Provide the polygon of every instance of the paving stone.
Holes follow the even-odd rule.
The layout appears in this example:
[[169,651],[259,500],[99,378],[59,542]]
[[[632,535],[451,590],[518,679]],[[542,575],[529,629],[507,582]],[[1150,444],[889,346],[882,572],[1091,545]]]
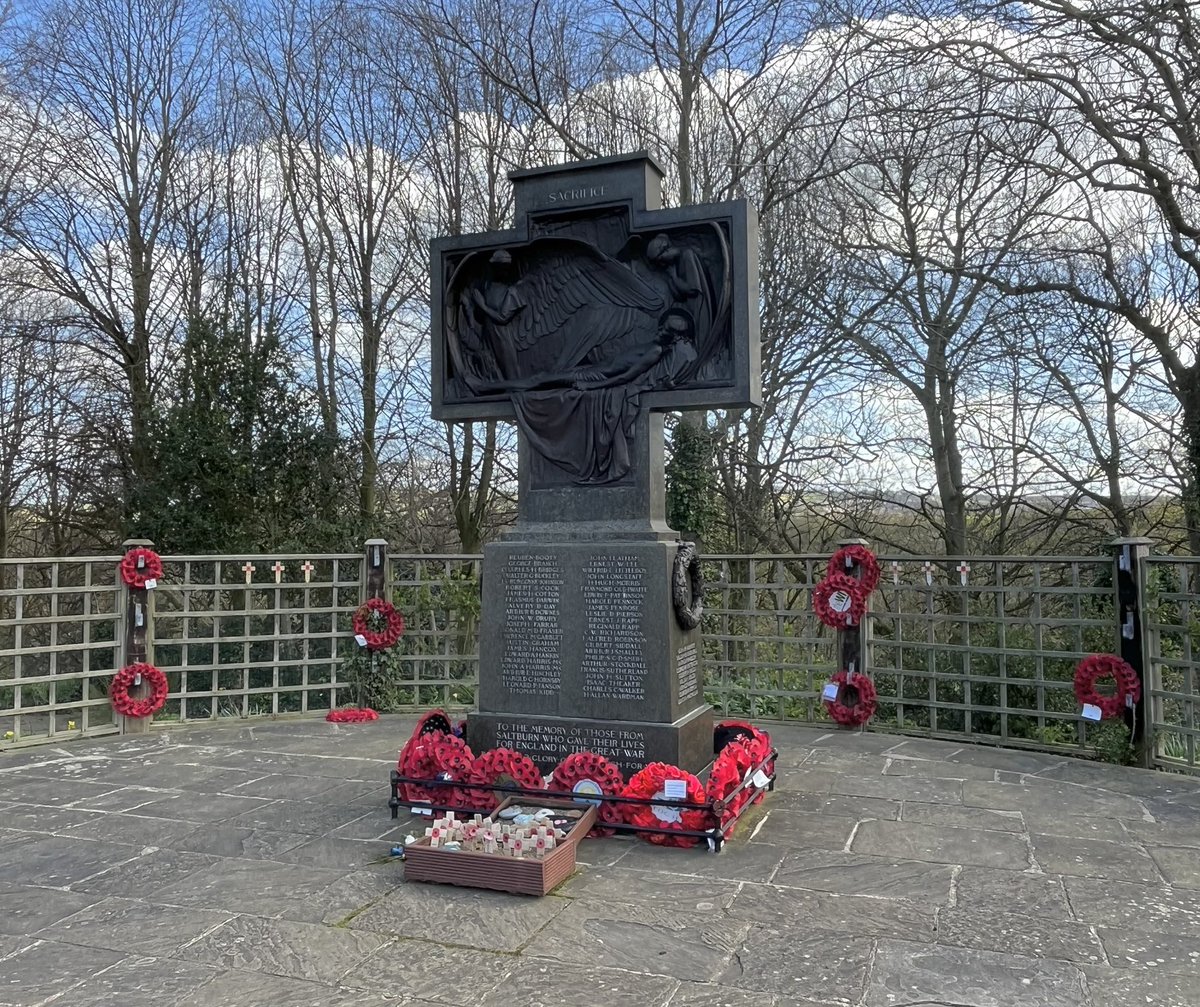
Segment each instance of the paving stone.
[[[394,830],[399,820],[390,818],[390,810],[386,806],[372,807],[361,805],[348,805],[341,809],[343,821],[347,823],[326,833],[331,839],[380,840]],[[424,819],[417,830],[421,834],[428,824],[428,819]]]
[[104,812],[111,814],[131,812],[137,815],[140,808],[167,800],[182,798],[184,792],[140,787],[118,787],[93,798],[79,801],[71,806],[76,809]]
[[1121,819],[1071,816],[1052,810],[1048,811],[1040,809],[1021,812],[1028,832],[1038,834],[1126,843],[1131,838]]
[[312,836],[296,833],[278,833],[263,829],[254,829],[220,824],[193,828],[194,823],[185,823],[188,830],[182,837],[173,841],[159,844],[221,858],[277,859],[285,852],[313,840]]
[[1097,878],[1067,877],[1063,879],[1072,908],[1077,918],[1088,923],[1117,928],[1154,931],[1200,938],[1200,891],[1188,888],[1115,882]]
[[579,1001],[583,994],[589,1007],[629,1007],[632,1003],[649,1007],[664,1007],[678,984],[674,979],[613,969],[575,966],[568,971],[542,959],[518,959],[508,975],[497,988],[477,1002],[483,1007],[557,1007]]
[[396,863],[390,871],[353,872],[339,878],[323,890],[289,904],[281,913],[282,918],[293,919],[306,922],[320,922],[330,925],[345,925],[346,921],[389,895],[404,884],[402,864]]
[[1038,835],[1031,835],[1036,862],[1045,871],[1056,874],[1102,877],[1117,881],[1148,882],[1161,882],[1162,878],[1155,863],[1137,844],[1075,838]]
[[758,835],[774,841],[782,846],[795,845],[814,849],[843,850],[857,823],[851,818],[799,812],[777,809],[771,809],[768,822]]
[[310,840],[279,854],[275,858],[283,862],[347,871],[374,870],[391,863],[389,843],[324,837]]
[[139,815],[185,821],[211,823],[221,822],[240,816],[246,817],[256,814],[265,814],[268,808],[277,807],[274,802],[264,798],[246,797],[219,794],[215,795],[179,793],[139,806],[137,810]]
[[1194,827],[1200,824],[1200,810],[1188,803],[1182,803],[1170,800],[1149,798],[1142,802],[1147,811],[1154,821],[1161,824],[1167,824],[1186,827]]
[[1073,918],[1064,887],[1064,879],[1054,875],[970,867],[964,867],[955,882],[955,906],[974,911],[1018,912],[1026,915],[1055,920],[1068,920]]
[[1098,967],[1084,967],[1092,1007],[1139,1007],[1146,1004],[1155,1007],[1196,1007],[1200,1002],[1200,977],[1180,975],[1164,972],[1159,969],[1125,969]]
[[841,779],[841,775],[829,768],[813,767],[781,768],[777,762],[776,773],[776,789],[771,799],[775,800],[775,794],[783,795],[802,794],[829,794],[834,783]]
[[[675,992],[668,1003],[670,1007],[783,1007],[782,1003],[773,996],[755,991],[738,990],[727,986],[690,982],[683,982],[678,984]],[[815,1002],[802,998],[788,998],[786,1007],[814,1007]]]
[[585,837],[577,849],[576,860],[578,866],[596,868],[614,866],[632,849],[636,847],[640,841],[632,837]]
[[305,904],[307,898],[325,891],[341,877],[340,872],[265,861],[245,860],[220,860],[212,865],[156,892],[153,901],[163,904],[190,906],[269,916],[281,915],[285,910]]
[[411,996],[434,1002],[455,1004],[463,1001],[464,994],[469,994],[472,1003],[478,1003],[500,984],[518,961],[514,956],[467,948],[449,946],[413,939],[403,939],[382,945],[341,980],[348,987]]
[[907,801],[901,805],[900,820],[927,825],[1018,833],[1025,832],[1024,821],[1019,813],[953,805],[944,805]]
[[1072,963],[955,947],[928,947],[917,943],[880,940],[871,974],[866,1003],[873,1007],[895,1004],[951,1004],[958,1007],[1087,1007],[1081,970]]
[[261,798],[301,801],[320,797],[324,801],[339,785],[336,779],[325,777],[304,776],[292,774],[271,774],[245,781],[234,789],[233,793],[237,796],[251,796]]
[[[351,929],[392,936],[410,937],[484,950],[514,952],[522,948],[528,940],[571,907],[567,900],[554,898],[518,898],[502,893],[444,886],[409,883],[398,888],[389,895],[347,921],[345,925]],[[553,930],[558,932],[561,926],[556,920]],[[630,911],[622,905],[620,912]]]
[[94,811],[21,805],[13,805],[0,814],[0,822],[6,829],[31,832],[46,835],[51,834],[96,821],[101,816]]
[[934,905],[947,904],[955,866],[853,853],[840,853],[829,851],[798,851],[787,854],[772,880],[774,885],[853,895],[866,895],[896,899],[907,899]]
[[939,761],[931,761],[896,756],[889,761],[884,770],[884,775],[925,779],[968,780],[978,780],[993,781],[996,772],[989,767],[972,765],[967,763],[955,763]]
[[378,820],[378,816],[369,814],[360,808],[356,808],[349,812],[343,808],[329,807],[319,802],[279,801],[267,804],[257,810],[241,814],[227,820],[226,824],[237,827],[261,828],[276,832],[305,834],[319,837],[337,830],[344,838],[356,838],[345,834],[345,828],[369,816],[373,822]]
[[1032,774],[1041,773],[1068,760],[1061,756],[1047,753],[1028,752],[979,744],[963,746],[957,751],[944,757],[946,761],[968,763],[992,768],[999,771],[1013,771]]
[[125,898],[107,898],[47,927],[37,934],[41,938],[128,953],[132,951],[151,957],[166,957],[188,942],[219,926],[230,918],[230,914],[198,909],[154,905]]
[[922,934],[932,941],[937,928],[937,907],[896,899],[834,894],[768,885],[743,884],[729,910],[730,916],[756,923],[768,924],[782,929],[788,927],[861,937],[893,937],[914,939]]
[[31,778],[9,775],[3,779],[3,792],[5,801],[14,804],[62,808],[79,801],[99,801],[100,795],[120,789],[117,785],[100,785],[87,781]]
[[881,754],[856,752],[845,748],[828,747],[815,750],[803,761],[803,769],[825,768],[839,775],[849,775],[861,777],[869,777],[882,775],[889,761],[887,757]]
[[1124,795],[1110,793],[1091,788],[1029,778],[1023,783],[990,783],[978,781],[963,782],[963,804],[1000,810],[1031,811],[1045,816],[1058,815],[1081,817],[1144,819],[1144,807],[1136,800]]
[[323,984],[278,976],[230,969],[171,1006],[176,1007],[283,1007],[404,1007],[419,1002],[379,992],[345,989]]
[[1200,849],[1181,847],[1147,847],[1147,851],[1158,866],[1166,880],[1172,884],[1188,888],[1200,888]]
[[1043,918],[1026,912],[1019,914],[995,911],[959,909],[945,909],[938,913],[937,943],[1033,957],[1064,960],[1086,963],[1105,963],[1104,952],[1088,924]]
[[1193,825],[1182,825],[1175,823],[1143,822],[1124,821],[1122,824],[1129,838],[1142,843],[1148,848],[1154,846],[1200,849],[1200,829]]
[[[892,748],[905,739],[895,734],[885,734],[859,730],[833,729],[810,734],[806,747],[816,749],[831,748],[848,751],[857,751],[866,754],[880,754]],[[948,751],[956,746],[947,746]]]
[[30,935],[41,929],[97,903],[97,897],[66,891],[20,885],[0,884],[0,934],[21,937]]
[[716,854],[700,848],[668,848],[639,841],[617,862],[622,868],[678,874],[722,880],[769,881],[789,850],[786,830],[775,830],[769,812],[758,838],[763,841],[749,842],[749,834],[741,831]]
[[3,962],[0,971],[0,1003],[8,1007],[31,1007],[53,996],[64,993],[99,972],[115,964],[127,955],[123,952],[115,952],[94,948],[73,946],[49,941],[38,941]]
[[901,802],[878,798],[832,794],[819,794],[797,793],[778,790],[770,796],[768,810],[810,813],[851,819],[856,821],[868,818],[894,820],[900,816]]
[[1097,933],[1108,956],[1109,964],[1116,968],[1152,968],[1158,971],[1183,975],[1200,976],[1200,948],[1195,937],[1172,934],[1154,933],[1134,929],[1097,927]]
[[991,831],[944,827],[905,822],[867,821],[858,826],[851,848],[853,852],[948,864],[969,864],[986,867],[1022,870],[1029,866],[1027,847],[1023,838]]
[[258,971],[318,982],[333,983],[356,967],[384,942],[384,938],[372,933],[355,930],[326,928],[319,925],[292,921],[241,916],[227,922],[184,947],[176,956],[186,960],[217,967]]
[[166,819],[114,813],[97,816],[84,824],[61,831],[60,836],[90,840],[104,840],[142,847],[148,846],[173,847],[181,839],[197,828],[194,822],[179,822]]
[[73,884],[73,889],[99,895],[111,895],[135,898],[153,899],[162,889],[179,882],[186,882],[187,878],[217,862],[217,858],[189,852],[164,849],[156,849],[98,875]]
[[0,882],[12,882],[32,884],[48,887],[66,887],[137,856],[141,851],[141,847],[113,843],[51,836],[19,847],[19,855],[0,863]]
[[751,925],[740,921],[666,912],[648,907],[597,905],[576,902],[568,905],[549,926],[542,927],[524,950],[525,956],[548,958],[577,965],[613,968],[690,980],[709,981],[724,971]]
[[872,940],[823,933],[816,930],[806,931],[804,941],[797,941],[794,928],[777,928],[767,924],[756,924],[751,928],[730,964],[718,979],[719,984],[776,994],[789,1004],[793,995],[829,1002],[857,1003],[865,985],[873,951]]
[[965,745],[955,742],[893,736],[894,744],[885,750],[885,755],[898,756],[915,760],[942,761],[947,760],[962,750]]
[[176,960],[159,959],[139,955],[127,959],[89,979],[55,1004],[71,1003],[93,1007],[169,1007],[215,978],[217,970]]
[[1200,782],[1196,778],[1130,767],[1115,773],[1110,765],[1076,759],[1068,759],[1037,773],[1038,778],[1059,780],[1080,784],[1116,793],[1123,793],[1141,799],[1151,797],[1184,798],[1188,795],[1200,796]]
[[964,782],[955,780],[923,779],[886,776],[856,778],[852,776],[846,776],[832,785],[832,793],[881,798],[897,801],[912,801],[951,805],[963,803],[962,797]]
[[717,913],[729,907],[738,893],[739,882],[715,881],[688,876],[631,870],[619,867],[589,869],[577,874],[554,891],[556,897],[645,905],[669,911],[701,915]]

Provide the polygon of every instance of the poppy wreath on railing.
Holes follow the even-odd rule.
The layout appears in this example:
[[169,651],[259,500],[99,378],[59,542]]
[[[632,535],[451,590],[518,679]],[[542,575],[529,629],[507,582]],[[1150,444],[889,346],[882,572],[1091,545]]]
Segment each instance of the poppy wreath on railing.
[[[569,791],[580,795],[579,801],[590,795],[603,796],[620,796],[625,787],[625,779],[618,766],[600,755],[590,752],[577,752],[570,755],[559,764],[553,772],[550,789],[558,791]],[[625,815],[620,804],[600,801],[597,810],[598,823],[619,824],[625,821]],[[610,836],[614,831],[597,826],[588,834],[594,836]]]
[[[648,765],[631,778],[622,795],[644,801],[665,799],[665,783],[670,780],[685,781],[686,801],[702,805],[706,801],[705,790],[696,776],[672,765],[656,762]],[[706,830],[708,824],[706,810],[650,804],[627,804],[626,809],[626,821],[637,828],[659,828],[698,831]],[[644,839],[654,844],[686,847],[694,845],[700,840],[693,836],[675,836],[658,832],[638,834]]]
[[[462,783],[470,783],[470,768],[474,762],[474,755],[463,739],[434,730],[413,735],[401,750],[397,767],[400,775],[423,780],[444,780]],[[427,786],[417,783],[402,784],[402,792],[408,802],[423,802],[444,805],[456,805],[462,802],[461,788],[441,786]]]
[[380,598],[371,598],[354,612],[352,625],[355,636],[364,639],[368,650],[381,650],[390,648],[398,642],[405,630],[405,622],[403,616],[390,602]]
[[[774,777],[774,759],[770,758],[773,748],[770,735],[764,731],[747,722],[730,720],[719,723],[714,729],[714,750],[719,755],[728,745],[744,739],[752,761],[751,768],[756,771],[760,768],[767,777]],[[765,790],[755,787],[756,792],[751,800],[758,804],[765,798]]]
[[834,629],[848,628],[861,622],[866,612],[866,594],[860,581],[843,573],[834,573],[829,575],[813,588],[813,610],[821,622]]
[[505,792],[494,792],[490,788],[496,786],[516,786],[531,790],[546,789],[543,776],[531,759],[522,753],[506,748],[497,748],[481,754],[475,759],[471,779],[477,788],[482,787],[474,796],[486,800],[481,806],[494,806],[511,795]]
[[[128,718],[143,718],[154,714],[164,706],[168,693],[168,684],[166,676],[159,668],[147,663],[136,663],[123,668],[114,675],[109,688],[110,701],[114,711]],[[129,689],[144,683],[151,687],[150,695],[143,698],[135,698],[129,695]]]
[[825,706],[832,719],[843,726],[860,726],[868,722],[877,710],[877,693],[873,681],[864,674],[849,675],[842,669],[829,680],[839,686],[836,700],[825,700]]
[[163,564],[158,554],[149,548],[137,547],[132,549],[123,556],[119,564],[120,575],[124,583],[131,588],[144,589],[148,580],[158,581],[163,575]]
[[[1136,704],[1141,699],[1141,684],[1136,672],[1126,661],[1113,655],[1099,654],[1087,657],[1080,661],[1074,672],[1074,693],[1081,704],[1094,706],[1100,709],[1102,720],[1120,716],[1129,702]],[[1096,683],[1102,678],[1113,678],[1117,690],[1111,695],[1100,693],[1096,688]]]
[[347,707],[330,710],[325,717],[325,721],[339,723],[355,723],[379,720],[378,712],[370,708],[351,708]]
[[710,772],[706,791],[709,801],[720,802],[723,806],[719,812],[715,810],[716,823],[724,832],[727,837],[733,834],[738,814],[754,793],[753,787],[748,784],[730,799],[729,795],[737,791],[755,764],[750,746],[753,739],[741,737],[725,745],[715,759]]
[[860,570],[859,580],[864,595],[869,595],[878,585],[881,573],[879,562],[873,552],[862,545],[852,544],[838,549],[830,559],[826,575],[841,573],[848,575],[852,565],[857,564]]

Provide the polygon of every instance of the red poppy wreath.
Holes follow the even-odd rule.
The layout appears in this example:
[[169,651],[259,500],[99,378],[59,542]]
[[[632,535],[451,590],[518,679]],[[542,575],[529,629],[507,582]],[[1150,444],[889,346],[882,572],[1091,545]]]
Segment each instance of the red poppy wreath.
[[[166,675],[155,666],[147,663],[136,663],[123,668],[113,677],[109,690],[110,700],[114,710],[123,716],[136,719],[150,716],[162,708],[168,695],[168,685]],[[151,694],[144,698],[136,699],[130,695],[129,689],[146,682],[151,688]]]
[[364,722],[378,720],[378,713],[370,708],[354,708],[348,707],[330,710],[324,718],[329,722],[352,723]]
[[877,693],[873,681],[865,674],[857,674],[851,677],[844,670],[837,673],[829,680],[839,686],[837,699],[824,701],[826,708],[833,720],[844,726],[860,726],[868,722],[877,710]]
[[717,756],[710,771],[706,792],[710,800],[721,802],[723,807],[717,816],[717,824],[724,830],[726,837],[733,835],[737,817],[741,809],[753,796],[753,787],[748,785],[731,797],[756,763],[750,747],[752,739],[740,738],[726,745]]
[[[412,736],[399,754],[398,768],[400,775],[421,780],[446,780],[465,784],[470,782],[474,756],[470,749],[461,738],[438,731],[432,731]],[[461,787],[427,786],[420,783],[407,783],[402,785],[404,797],[409,802],[459,806],[466,799]]]
[[405,629],[405,622],[402,614],[388,601],[378,598],[373,598],[364,603],[354,614],[352,623],[354,635],[365,641],[365,646],[370,650],[381,650],[390,648],[401,638]]
[[[619,796],[625,788],[625,779],[618,766],[607,759],[592,752],[577,752],[568,756],[553,770],[551,790],[580,794],[579,800],[584,800],[588,795],[605,796]],[[625,821],[625,815],[621,804],[601,801],[598,805],[597,818],[600,823],[619,824]],[[596,827],[588,835],[607,836],[613,834],[613,830]]]
[[830,559],[826,575],[837,573],[847,574],[855,563],[860,569],[859,580],[865,595],[869,595],[878,585],[881,571],[879,563],[873,552],[861,545],[854,544],[839,548]]
[[[1135,704],[1141,699],[1141,683],[1134,669],[1126,661],[1113,655],[1101,654],[1087,657],[1080,661],[1074,673],[1074,692],[1081,704],[1099,707],[1102,720],[1119,716],[1130,702]],[[1098,692],[1095,684],[1102,678],[1113,678],[1116,688],[1115,693],[1110,695]]]
[[[665,799],[667,781],[683,781],[686,788],[686,801],[702,805],[706,800],[705,791],[697,777],[675,766],[656,762],[648,765],[630,779],[623,796],[644,801]],[[701,831],[707,827],[707,814],[705,810],[653,804],[626,804],[626,818],[629,823],[639,828],[661,828],[678,830]],[[693,836],[674,836],[659,832],[640,833],[642,838],[654,844],[686,847],[695,845],[698,840]]]
[[145,589],[147,581],[161,579],[163,575],[163,564],[158,554],[148,548],[138,547],[132,549],[123,556],[119,565],[120,574],[123,581],[127,586],[137,589]]
[[831,573],[813,589],[813,610],[822,623],[834,629],[848,628],[861,622],[866,610],[866,594],[860,581],[843,573]]

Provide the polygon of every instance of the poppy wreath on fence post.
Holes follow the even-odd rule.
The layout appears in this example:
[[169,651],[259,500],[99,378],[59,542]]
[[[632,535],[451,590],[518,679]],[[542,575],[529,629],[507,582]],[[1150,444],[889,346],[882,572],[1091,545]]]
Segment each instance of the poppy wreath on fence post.
[[[1099,708],[1102,720],[1120,716],[1129,702],[1137,704],[1141,697],[1141,684],[1136,672],[1126,661],[1113,655],[1097,654],[1085,658],[1079,662],[1074,673],[1074,691],[1079,702],[1084,705],[1092,705]],[[1095,689],[1097,681],[1104,678],[1112,678],[1117,689],[1113,695],[1102,694]]]
[[475,759],[471,780],[476,786],[485,788],[476,796],[485,796],[492,807],[512,795],[505,792],[494,792],[490,788],[499,785],[520,787],[531,790],[545,790],[545,783],[541,773],[529,757],[514,750],[498,747],[482,754]]
[[[648,765],[631,778],[622,796],[644,800],[666,798],[665,783],[672,780],[683,781],[686,787],[686,800],[700,805],[706,801],[705,790],[696,776],[672,765],[656,762]],[[708,827],[707,810],[646,804],[626,804],[626,819],[629,824],[641,828],[653,827],[671,829],[702,831]],[[700,840],[692,836],[673,836],[662,833],[639,833],[642,839],[655,844],[686,847],[694,845]]]
[[[559,764],[553,771],[550,790],[569,791],[580,795],[579,800],[585,799],[587,795],[620,796],[625,788],[625,779],[619,767],[604,757],[591,752],[577,752],[570,755]],[[599,801],[597,811],[598,823],[619,824],[626,820],[621,804]],[[588,834],[592,836],[611,836],[614,830],[597,826]]]
[[848,571],[854,563],[860,567],[860,582],[864,595],[870,595],[878,585],[881,572],[879,563],[874,553],[862,545],[852,544],[838,549],[831,557],[827,570],[827,576],[837,573],[849,575]]
[[716,822],[728,838],[733,834],[739,812],[751,798],[754,792],[753,787],[749,784],[727,802],[727,797],[739,787],[755,764],[755,760],[750,748],[753,738],[741,737],[725,745],[717,756],[710,771],[706,791],[709,801],[721,802],[723,806],[719,811],[714,807]]
[[123,556],[119,564],[120,575],[124,583],[131,588],[144,589],[148,580],[158,581],[163,575],[163,564],[158,554],[152,550],[144,547],[137,547],[132,549]]
[[[155,666],[147,663],[136,663],[122,668],[112,679],[109,690],[110,700],[114,711],[128,718],[142,718],[153,715],[164,706],[168,693],[168,682],[165,674]],[[129,689],[143,683],[149,684],[151,691],[149,696],[139,699],[130,696]]]
[[378,598],[371,598],[354,612],[352,625],[355,636],[364,639],[366,648],[373,651],[391,648],[401,638],[405,629],[405,622],[401,613],[388,601]]
[[837,700],[825,700],[825,707],[833,720],[844,726],[860,726],[868,722],[877,710],[877,694],[873,681],[864,674],[849,675],[843,670],[836,673],[829,681],[839,685]]
[[849,628],[860,623],[866,613],[866,594],[860,581],[843,573],[834,573],[827,576],[813,588],[813,610],[822,623],[834,629]]

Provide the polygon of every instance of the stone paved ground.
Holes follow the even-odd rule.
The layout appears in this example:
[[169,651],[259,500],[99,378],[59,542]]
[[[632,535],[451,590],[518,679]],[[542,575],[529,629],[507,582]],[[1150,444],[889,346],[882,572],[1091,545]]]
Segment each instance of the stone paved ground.
[[586,840],[580,852],[586,866],[554,895],[538,899],[406,883],[387,851],[408,830],[388,817],[386,777],[409,722],[389,717],[376,724],[338,726],[310,720],[185,730],[0,754],[0,1004],[153,1007],[356,1007],[368,1004],[750,1007],[797,1005],[1048,1007],[1194,1007],[1200,1003],[1200,781],[1045,756],[884,736],[781,729],[774,733],[782,753],[779,787],[722,854],[654,848],[632,839]]

